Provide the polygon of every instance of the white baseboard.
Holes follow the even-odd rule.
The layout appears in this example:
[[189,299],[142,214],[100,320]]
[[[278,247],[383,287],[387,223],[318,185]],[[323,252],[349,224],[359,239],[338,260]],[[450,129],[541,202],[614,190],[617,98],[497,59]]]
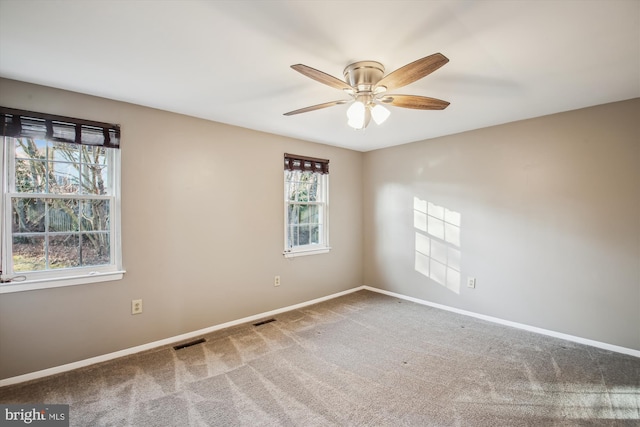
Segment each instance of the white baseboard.
[[361,286],[305,302],[258,314],[191,332],[106,354],[59,366],[0,380],[0,387],[12,385],[37,379],[61,373],[103,362],[183,341],[219,330],[276,315],[285,312],[301,308],[345,295],[361,290],[367,290],[379,293],[424,305],[492,322],[562,339],[640,358],[640,351],[587,339],[523,324],[459,309],[368,286]]
[[69,371],[141,352],[176,343],[226,328],[250,322],[300,308],[318,303],[345,295],[364,289],[364,286],[355,288],[305,302],[258,314],[217,325],[187,333],[110,353],[38,371],[0,380],[0,387],[21,383]]
[[424,305],[488,321],[495,323],[545,335],[595,347],[640,358],[640,351],[584,338],[532,326],[472,312],[407,296],[400,294],[368,286],[364,286],[361,288],[371,291],[379,293]]

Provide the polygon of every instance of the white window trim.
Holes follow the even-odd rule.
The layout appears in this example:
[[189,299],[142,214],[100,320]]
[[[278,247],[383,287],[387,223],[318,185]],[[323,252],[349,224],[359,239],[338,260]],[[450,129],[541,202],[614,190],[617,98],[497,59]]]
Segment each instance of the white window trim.
[[304,256],[323,254],[327,253],[332,249],[329,243],[329,173],[322,176],[323,181],[322,189],[324,202],[323,235],[323,244],[304,245],[291,248],[287,247],[288,237],[288,224],[287,220],[288,214],[288,200],[286,199],[287,189],[287,181],[286,174],[287,170],[285,170],[283,175],[284,191],[283,189],[284,201],[284,249],[283,254],[285,258],[292,258]]
[[294,250],[284,251],[283,254],[285,258],[292,258],[304,256],[322,254],[330,252],[331,248],[332,247],[326,246],[321,247],[323,248],[303,250],[305,249],[298,249]]
[[[8,275],[3,271],[0,280],[0,294],[79,285],[118,280],[122,279],[125,272],[122,265],[121,226],[121,154],[120,149],[110,149],[110,177],[113,181],[112,185],[113,193],[112,199],[114,203],[110,213],[113,224],[111,239],[111,259],[114,260],[113,264],[106,266],[90,266],[86,268],[51,270],[45,272],[15,273]],[[11,255],[11,216],[5,216],[5,206],[10,204],[10,195],[8,190],[14,177],[2,172],[0,176],[0,188],[2,192],[0,199],[0,233],[3,237],[0,243],[0,254],[3,267],[12,263]],[[3,145],[0,150],[0,163],[5,171],[14,170],[10,164],[14,148],[9,148],[5,137],[1,137]],[[50,195],[55,199],[55,195]]]
[[[37,280],[37,279],[4,283],[0,284],[0,294],[19,292],[70,286],[89,284],[117,280],[121,280],[126,271],[122,270],[118,271],[113,271],[105,272],[93,271],[87,274],[75,276],[68,276],[56,278],[52,277]],[[13,277],[20,277],[19,274]]]

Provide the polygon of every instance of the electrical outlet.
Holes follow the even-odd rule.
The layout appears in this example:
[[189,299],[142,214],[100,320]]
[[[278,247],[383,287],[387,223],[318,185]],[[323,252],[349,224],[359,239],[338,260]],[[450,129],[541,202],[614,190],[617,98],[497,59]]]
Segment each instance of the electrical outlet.
[[476,286],[476,278],[472,277],[468,277],[467,283],[467,287],[470,288],[475,288]]
[[142,299],[131,300],[131,315],[140,314],[143,312]]
[[275,276],[274,279],[274,285],[275,287],[280,286],[280,276]]

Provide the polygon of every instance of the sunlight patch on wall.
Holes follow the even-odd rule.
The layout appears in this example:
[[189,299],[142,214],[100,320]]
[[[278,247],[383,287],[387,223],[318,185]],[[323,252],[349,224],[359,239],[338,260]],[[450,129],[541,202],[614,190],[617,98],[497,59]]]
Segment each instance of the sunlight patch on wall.
[[457,294],[460,294],[461,273],[460,229],[461,219],[460,213],[448,209],[414,197],[415,257],[415,270]]

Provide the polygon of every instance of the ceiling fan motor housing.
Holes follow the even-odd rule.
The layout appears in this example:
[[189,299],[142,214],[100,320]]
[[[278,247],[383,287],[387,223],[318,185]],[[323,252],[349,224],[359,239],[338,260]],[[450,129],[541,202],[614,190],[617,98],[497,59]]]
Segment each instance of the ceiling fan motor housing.
[[345,68],[344,73],[345,81],[359,92],[371,92],[376,84],[381,80],[384,75],[384,66],[378,62],[374,61],[360,61],[349,65]]

